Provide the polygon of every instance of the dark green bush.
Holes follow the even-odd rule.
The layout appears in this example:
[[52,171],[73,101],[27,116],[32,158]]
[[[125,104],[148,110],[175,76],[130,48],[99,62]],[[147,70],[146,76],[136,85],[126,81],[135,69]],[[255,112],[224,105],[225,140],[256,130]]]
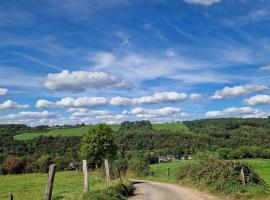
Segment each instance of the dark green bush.
[[232,192],[236,187],[240,187],[242,185],[242,181],[240,177],[240,172],[242,168],[244,170],[245,178],[245,182],[247,185],[251,185],[264,184],[264,182],[253,170],[247,163],[243,162],[227,160],[220,160],[212,156],[213,157],[208,157],[204,159],[195,161],[188,165],[183,168],[180,173],[179,176],[180,179],[190,180],[195,183],[201,185],[205,186],[215,191],[224,192]]

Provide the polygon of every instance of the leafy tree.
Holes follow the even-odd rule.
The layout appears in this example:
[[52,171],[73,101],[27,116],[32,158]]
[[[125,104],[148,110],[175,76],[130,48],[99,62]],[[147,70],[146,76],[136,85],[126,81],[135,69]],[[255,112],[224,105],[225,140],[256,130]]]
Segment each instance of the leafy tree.
[[117,151],[117,147],[114,142],[112,131],[111,127],[105,124],[100,124],[94,128],[90,129],[87,134],[83,137],[81,143],[80,154],[82,159],[87,159],[88,163],[89,163],[90,167],[94,168],[97,165],[99,168],[102,164],[104,159],[113,159],[115,156]]

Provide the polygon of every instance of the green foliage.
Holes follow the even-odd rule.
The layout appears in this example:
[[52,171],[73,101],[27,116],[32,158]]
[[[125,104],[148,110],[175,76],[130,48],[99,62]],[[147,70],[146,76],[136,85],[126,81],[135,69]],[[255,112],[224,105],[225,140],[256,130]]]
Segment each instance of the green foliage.
[[1,124],[0,127],[0,135],[11,135],[11,136],[15,135],[24,131],[30,130],[31,128],[25,125],[21,124]]
[[196,161],[184,167],[179,174],[179,178],[188,180],[200,185],[207,187],[214,191],[222,192],[227,193],[231,193],[235,190],[240,188],[242,186],[242,182],[240,176],[240,172],[243,168],[245,176],[245,181],[247,185],[257,185],[264,184],[264,182],[256,173],[251,167],[250,165],[244,162],[235,161],[227,160],[219,160],[214,156],[205,154],[205,158]]
[[44,173],[48,172],[49,168],[49,165],[53,163],[52,162],[51,158],[47,155],[42,155],[41,157],[37,159],[36,164],[38,166],[39,172],[44,172]]
[[84,195],[83,200],[126,200],[128,196],[130,196],[133,194],[134,190],[133,186],[130,184],[119,184],[108,188],[92,192],[87,193],[89,194]]
[[100,124],[94,128],[90,129],[88,133],[82,139],[81,143],[80,154],[82,159],[86,159],[88,162],[90,167],[94,168],[97,165],[99,168],[102,164],[104,159],[112,159],[116,156],[117,147],[114,142],[113,136],[112,135],[112,131],[111,127],[105,124]]
[[144,176],[149,175],[150,171],[149,163],[147,161],[141,154],[136,153],[129,159],[128,164],[128,171],[133,175],[140,177]]
[[121,132],[135,130],[141,130],[139,129],[148,130],[152,130],[153,128],[152,124],[148,121],[142,120],[143,121],[138,121],[130,122],[128,121],[122,122],[120,127],[118,131]]
[[219,158],[224,159],[237,159],[254,158],[258,158],[269,159],[270,157],[270,149],[267,147],[249,146],[244,146],[233,149],[229,148],[220,148],[216,150],[217,154],[218,154]]

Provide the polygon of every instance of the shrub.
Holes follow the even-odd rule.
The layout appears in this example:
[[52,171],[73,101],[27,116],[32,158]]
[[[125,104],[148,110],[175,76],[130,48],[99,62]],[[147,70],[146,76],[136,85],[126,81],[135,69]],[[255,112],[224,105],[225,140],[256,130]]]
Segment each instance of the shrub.
[[233,189],[242,185],[242,182],[240,176],[240,172],[242,168],[244,170],[245,178],[246,185],[263,184],[264,182],[253,170],[247,163],[237,161],[223,160],[218,160],[215,156],[211,156],[202,160],[198,160],[184,167],[179,174],[179,178],[189,180],[200,185],[206,186],[215,191],[224,192],[232,192]]
[[42,155],[41,157],[37,159],[36,163],[40,172],[46,172],[44,173],[48,172],[49,168],[49,166],[52,162],[51,158],[47,155]]
[[11,155],[9,155],[9,157],[8,155],[1,166],[1,170],[0,170],[2,174],[18,174],[23,172],[24,168],[24,163],[22,159],[18,157]]
[[144,158],[140,157],[134,157],[130,159],[128,163],[128,171],[132,173],[133,175],[137,176],[141,177],[139,176],[144,176],[149,175],[150,171],[150,168],[148,163]]

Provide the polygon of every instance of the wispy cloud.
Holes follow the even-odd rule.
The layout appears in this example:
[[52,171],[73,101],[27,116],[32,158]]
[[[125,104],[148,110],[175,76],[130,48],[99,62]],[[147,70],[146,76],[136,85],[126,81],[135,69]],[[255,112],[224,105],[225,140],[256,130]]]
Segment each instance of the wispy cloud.
[[202,5],[205,6],[209,6],[213,4],[221,2],[221,0],[183,0],[186,2],[192,4]]

